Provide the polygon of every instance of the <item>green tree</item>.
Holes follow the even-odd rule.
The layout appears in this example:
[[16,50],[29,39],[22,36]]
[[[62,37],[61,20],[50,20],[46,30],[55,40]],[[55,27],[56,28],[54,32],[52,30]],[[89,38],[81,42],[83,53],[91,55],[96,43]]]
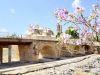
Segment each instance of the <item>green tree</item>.
[[78,32],[74,27],[70,26],[70,27],[67,28],[69,29],[66,29],[65,33],[71,35],[71,38],[74,39],[78,39],[79,37],[79,33]]

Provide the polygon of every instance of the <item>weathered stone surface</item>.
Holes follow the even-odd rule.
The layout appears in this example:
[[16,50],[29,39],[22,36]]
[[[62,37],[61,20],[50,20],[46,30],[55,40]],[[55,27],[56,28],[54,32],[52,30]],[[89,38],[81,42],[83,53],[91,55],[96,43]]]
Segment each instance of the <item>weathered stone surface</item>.
[[[80,57],[69,59],[57,61],[45,63],[36,64],[24,66],[22,66],[14,68],[4,69],[0,70],[0,74],[12,74],[14,75],[20,73],[18,74],[27,75],[78,75],[76,74],[81,75],[94,75],[98,74],[99,75],[100,73],[100,55],[94,55],[96,54],[92,55],[91,55]],[[79,70],[81,71],[78,71]]]

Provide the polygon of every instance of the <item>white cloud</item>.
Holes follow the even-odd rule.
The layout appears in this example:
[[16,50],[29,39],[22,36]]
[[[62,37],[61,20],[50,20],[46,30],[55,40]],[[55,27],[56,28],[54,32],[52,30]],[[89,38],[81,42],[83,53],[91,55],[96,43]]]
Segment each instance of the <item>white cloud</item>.
[[0,28],[0,32],[8,32],[8,30],[4,28]]
[[81,6],[80,0],[74,0],[72,4],[73,7],[75,8]]
[[16,12],[14,8],[10,9],[11,14],[16,14]]

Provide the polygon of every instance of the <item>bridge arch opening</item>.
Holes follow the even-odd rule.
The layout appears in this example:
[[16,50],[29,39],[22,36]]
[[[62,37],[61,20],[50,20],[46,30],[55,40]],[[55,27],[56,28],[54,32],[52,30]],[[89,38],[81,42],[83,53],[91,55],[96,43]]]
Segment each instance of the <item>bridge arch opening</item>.
[[52,47],[48,45],[44,46],[43,46],[39,52],[39,59],[46,58],[55,58],[56,54],[53,48],[54,47]]

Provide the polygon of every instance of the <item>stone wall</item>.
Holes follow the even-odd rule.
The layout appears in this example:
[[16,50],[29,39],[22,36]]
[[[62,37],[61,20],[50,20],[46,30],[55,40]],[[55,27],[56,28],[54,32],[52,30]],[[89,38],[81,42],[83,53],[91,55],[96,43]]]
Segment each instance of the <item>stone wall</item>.
[[32,50],[30,49],[30,45],[19,45],[19,52],[20,56],[19,54],[20,58],[20,61],[32,61],[33,60],[32,57]]
[[19,57],[20,61],[34,61],[32,62],[37,61],[39,61],[39,59],[46,58],[58,58],[59,57],[59,53],[60,49],[58,48],[57,43],[56,41],[47,41],[37,40],[33,40],[33,43],[28,45],[18,45],[18,47],[16,46],[17,47],[13,46],[12,45],[12,49],[16,49],[15,50],[17,49],[19,53]]
[[63,45],[65,46],[61,47],[61,56],[73,56],[82,55],[91,54],[95,53],[96,50],[94,46],[88,45],[78,45],[70,44],[66,44],[68,45]]
[[[59,51],[60,51],[58,47],[57,49],[58,45],[57,47],[57,42],[55,41],[43,41],[39,40],[41,41],[33,41],[32,45],[31,43],[31,48],[33,52],[32,57],[33,55],[33,59],[38,61],[38,60],[46,57],[47,58],[58,58],[59,56]],[[31,53],[32,53],[32,52],[31,51]]]
[[[20,61],[39,61],[39,59],[46,58],[58,58],[68,56],[84,55],[86,54],[85,48],[81,45],[75,45],[69,44],[62,46],[56,43],[58,42],[56,41],[50,40],[52,41],[48,40],[49,41],[45,40],[33,40],[33,43],[29,45],[19,45],[18,47],[19,53]],[[90,52],[90,55],[94,49],[94,47],[93,46],[89,46],[88,52]]]

